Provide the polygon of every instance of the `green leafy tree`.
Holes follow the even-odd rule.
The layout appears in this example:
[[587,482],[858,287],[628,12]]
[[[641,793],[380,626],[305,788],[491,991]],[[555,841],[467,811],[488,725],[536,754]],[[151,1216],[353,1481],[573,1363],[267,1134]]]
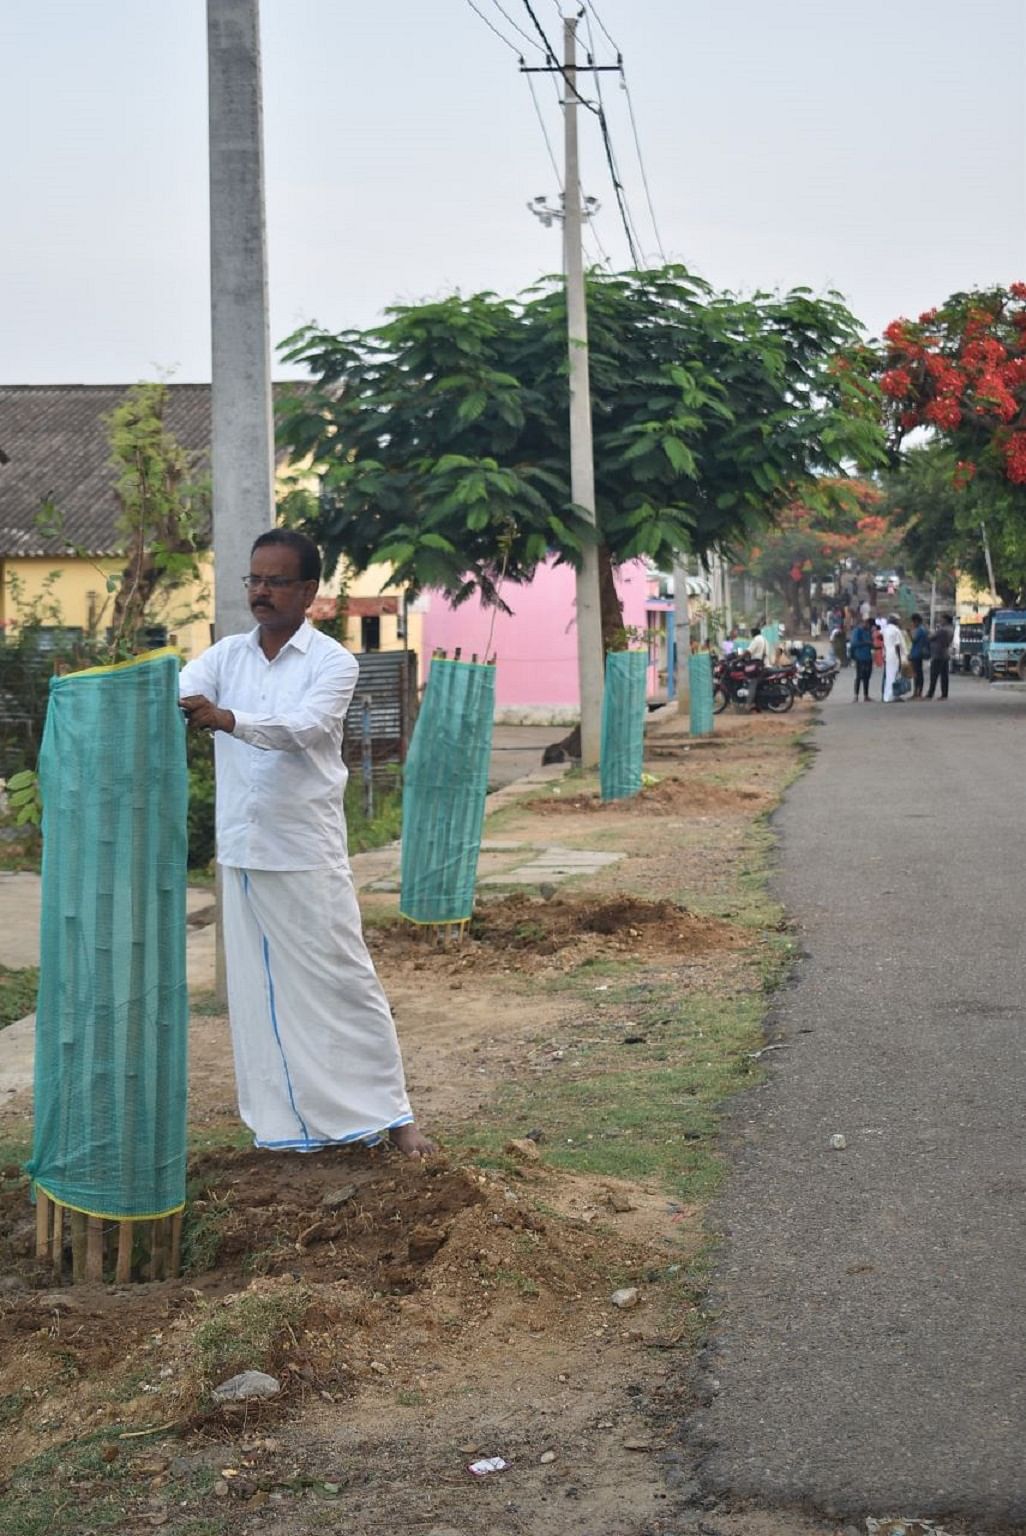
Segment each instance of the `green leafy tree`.
[[314,384],[282,410],[281,440],[323,477],[318,512],[305,522],[332,566],[343,554],[357,571],[387,561],[402,586],[440,588],[458,603],[477,590],[485,601],[502,604],[501,583],[527,581],[547,553],[578,566],[586,540],[597,538],[603,579],[603,630],[607,645],[623,623],[611,578],[615,566],[641,555],[667,567],[678,550],[698,554],[747,543],[816,472],[839,472],[848,461],[879,463],[883,452],[875,399],[856,346],[857,324],[836,295],[818,300],[802,289],[782,297],[718,295],[678,266],[644,273],[590,275],[588,290],[597,528],[594,534],[570,497],[565,299],[561,281],[549,278],[515,301],[484,294],[392,309],[386,323],[369,331],[336,334],[308,325],[284,343],[284,356],[309,368]]
[[998,597],[1006,604],[1017,604],[1026,592],[1026,523],[1018,513],[1014,488],[990,476],[968,477],[959,468],[956,449],[939,439],[908,450],[897,467],[884,478],[884,507],[900,535],[904,560],[922,576],[937,574],[952,581],[958,571],[969,575],[981,591],[991,587],[981,529],[987,527]]

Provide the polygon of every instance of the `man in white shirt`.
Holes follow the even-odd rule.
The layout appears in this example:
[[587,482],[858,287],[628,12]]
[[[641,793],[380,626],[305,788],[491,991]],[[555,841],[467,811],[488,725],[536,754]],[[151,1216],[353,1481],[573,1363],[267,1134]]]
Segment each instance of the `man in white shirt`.
[[904,702],[901,698],[894,695],[894,685],[900,671],[903,637],[901,629],[894,615],[885,620],[882,626],[882,634],[884,645],[884,681],[882,697],[883,702]]
[[347,853],[343,798],[347,774],[341,755],[344,716],[354,693],[358,669],[353,655],[311,626],[304,616],[319,587],[321,558],[314,542],[294,530],[275,529],[255,540],[246,582],[257,629],[223,639],[182,669],[180,701],[191,728],[216,732],[218,862],[222,866],[224,935],[230,1015],[240,1114],[260,1146],[303,1150],[388,1136],[406,1155],[422,1158],[434,1149],[413,1122],[392,1015],[366,949]]
[[753,626],[751,633],[752,637],[747,648],[747,657],[754,661],[758,661],[765,665],[767,660],[768,652],[768,643],[758,626]]

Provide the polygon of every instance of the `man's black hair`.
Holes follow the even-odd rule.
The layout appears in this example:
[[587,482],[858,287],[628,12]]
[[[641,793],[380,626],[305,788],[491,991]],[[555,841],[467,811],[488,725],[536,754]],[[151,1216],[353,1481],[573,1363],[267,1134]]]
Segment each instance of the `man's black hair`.
[[271,545],[282,545],[292,549],[297,553],[299,560],[299,576],[302,581],[320,581],[322,569],[321,555],[317,545],[306,535],[296,529],[276,527],[262,534],[254,541],[251,552],[260,547]]
[[922,616],[918,613],[912,613],[910,616],[910,623],[922,623]]

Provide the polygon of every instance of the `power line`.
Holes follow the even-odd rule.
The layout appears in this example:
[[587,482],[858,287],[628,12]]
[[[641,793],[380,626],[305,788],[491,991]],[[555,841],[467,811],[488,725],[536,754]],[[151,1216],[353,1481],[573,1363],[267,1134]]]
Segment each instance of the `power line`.
[[581,0],[582,6],[587,5],[600,29],[615,52],[620,56],[620,50],[602,20],[593,3],[593,0]]
[[540,47],[539,43],[528,33],[524,31],[509,13],[504,8],[499,0],[492,0],[496,8],[514,30],[532,47]]
[[626,74],[621,61],[621,77],[627,101],[628,109],[641,176],[657,246],[664,266],[668,260],[663,246],[656,217],[641,148],[640,140],[630,91],[627,81]]
[[556,178],[557,186],[562,194],[563,188],[562,174],[555,155],[541,108],[536,94],[533,79],[528,74],[526,77],[535,111],[543,136],[551,165]]
[[521,58],[521,50],[503,34],[479,8],[472,0],[466,0],[473,12],[480,18],[493,34],[499,38],[501,42],[513,52],[516,57]]
[[[642,265],[637,248],[638,243],[637,231],[629,211],[625,193],[619,174],[604,106],[600,74],[596,71],[594,75],[598,99],[598,118],[610,174],[621,216],[634,268],[639,270]],[[593,65],[595,50],[590,11],[584,11],[589,43],[588,65]]]

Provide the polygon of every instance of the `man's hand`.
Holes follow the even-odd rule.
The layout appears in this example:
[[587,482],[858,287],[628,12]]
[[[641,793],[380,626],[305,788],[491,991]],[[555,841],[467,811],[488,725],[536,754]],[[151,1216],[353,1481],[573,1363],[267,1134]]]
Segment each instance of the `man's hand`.
[[181,697],[179,701],[180,707],[186,716],[188,726],[193,729],[232,733],[235,728],[235,717],[231,711],[219,708],[203,695]]

